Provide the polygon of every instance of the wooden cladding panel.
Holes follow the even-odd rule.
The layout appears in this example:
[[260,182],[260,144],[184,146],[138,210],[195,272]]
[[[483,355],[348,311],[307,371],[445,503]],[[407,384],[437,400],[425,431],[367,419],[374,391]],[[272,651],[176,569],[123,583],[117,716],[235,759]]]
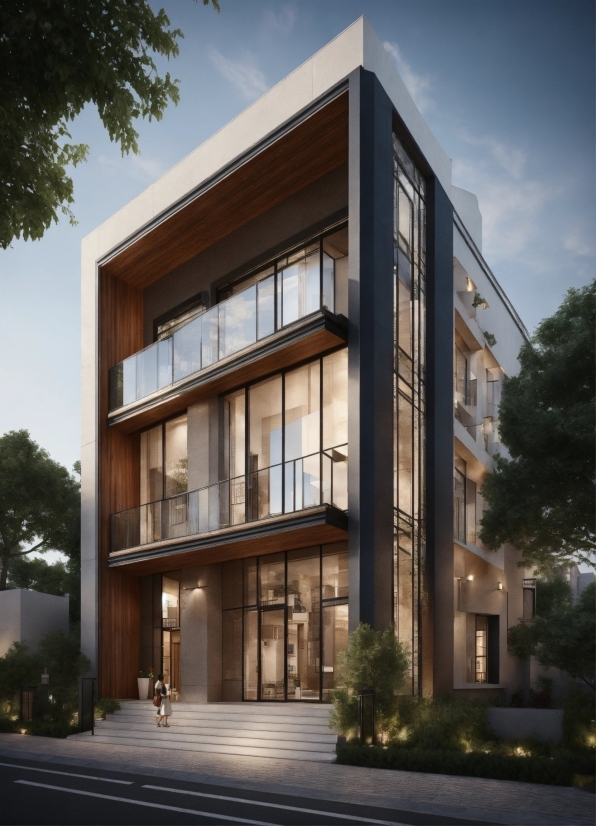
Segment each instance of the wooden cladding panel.
[[[247,539],[233,543],[196,550],[186,551],[175,554],[123,564],[120,568],[128,570],[131,576],[138,577],[201,565],[295,549],[345,540],[347,536],[346,531],[330,524],[319,524]],[[115,571],[119,568],[112,568],[111,571]]]
[[344,93],[268,147],[122,251],[105,265],[104,271],[138,288],[144,288],[236,229],[347,161],[348,157],[348,95]]
[[99,509],[99,557],[98,561],[99,589],[99,690],[102,697],[132,698],[136,697],[136,678],[138,674],[140,650],[140,591],[138,582],[126,576],[124,572],[109,569],[107,564],[110,547],[110,513],[139,504],[139,437],[131,437],[107,427],[109,367],[143,347],[142,330],[143,308],[141,291],[100,271],[99,290]]
[[113,424],[110,428],[128,432],[138,431],[185,410],[191,405],[209,397],[232,390],[242,384],[259,379],[307,359],[315,357],[344,344],[344,340],[327,330],[319,330],[298,341],[251,362],[187,391],[181,390],[179,394],[147,408],[141,408],[129,417]]

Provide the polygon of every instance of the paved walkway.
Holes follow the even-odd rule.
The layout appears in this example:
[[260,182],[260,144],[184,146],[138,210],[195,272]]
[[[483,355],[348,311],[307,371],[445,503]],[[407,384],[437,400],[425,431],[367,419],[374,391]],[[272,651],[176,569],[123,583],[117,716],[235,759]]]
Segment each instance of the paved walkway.
[[178,751],[168,754],[168,770],[155,769],[155,752],[128,746],[118,747],[95,743],[89,734],[89,740],[62,740],[13,734],[0,734],[0,755],[3,759],[12,757],[139,773],[176,779],[312,798],[373,805],[419,812],[482,820],[514,826],[593,826],[595,795],[578,789],[507,781],[373,769],[338,765],[213,754],[202,754]]

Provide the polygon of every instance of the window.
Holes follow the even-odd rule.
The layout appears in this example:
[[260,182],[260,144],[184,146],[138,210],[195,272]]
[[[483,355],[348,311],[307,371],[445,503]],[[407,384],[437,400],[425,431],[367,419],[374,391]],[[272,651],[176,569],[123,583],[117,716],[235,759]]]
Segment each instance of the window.
[[141,433],[141,505],[176,496],[187,491],[188,487],[187,434],[187,416],[185,414]]
[[468,667],[467,682],[472,683],[497,685],[499,681],[499,637],[500,619],[498,615],[467,614],[467,647]]

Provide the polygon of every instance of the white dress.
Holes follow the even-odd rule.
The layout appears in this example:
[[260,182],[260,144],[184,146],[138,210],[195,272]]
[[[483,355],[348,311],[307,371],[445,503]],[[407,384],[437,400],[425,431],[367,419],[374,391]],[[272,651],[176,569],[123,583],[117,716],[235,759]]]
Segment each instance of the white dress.
[[[165,716],[170,716],[172,713],[171,703],[169,697],[162,694],[161,699],[161,705],[158,711],[158,715]],[[158,680],[155,687],[156,693],[161,691],[162,683]]]

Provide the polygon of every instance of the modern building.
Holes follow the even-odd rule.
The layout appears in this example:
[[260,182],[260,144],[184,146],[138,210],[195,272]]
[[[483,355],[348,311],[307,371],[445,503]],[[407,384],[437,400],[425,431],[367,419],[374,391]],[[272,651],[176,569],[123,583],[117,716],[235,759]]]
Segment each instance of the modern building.
[[3,657],[15,642],[26,644],[30,650],[35,651],[43,637],[49,633],[59,631],[69,634],[69,597],[43,593],[28,589],[9,589],[0,593],[0,657]]
[[[325,701],[336,684],[338,654],[360,621],[381,629],[391,624],[412,655],[408,691],[475,695],[516,690],[521,678],[518,663],[506,651],[507,628],[525,615],[523,575],[513,549],[485,550],[478,539],[482,481],[491,470],[498,443],[498,404],[503,375],[517,372],[516,354],[528,333],[482,256],[482,222],[475,196],[452,185],[450,160],[431,133],[376,35],[362,17],[87,237],[83,243],[82,639],[104,696],[135,698],[139,669],[164,670],[172,687],[188,701]],[[532,609],[532,582],[526,586],[526,612]]]

